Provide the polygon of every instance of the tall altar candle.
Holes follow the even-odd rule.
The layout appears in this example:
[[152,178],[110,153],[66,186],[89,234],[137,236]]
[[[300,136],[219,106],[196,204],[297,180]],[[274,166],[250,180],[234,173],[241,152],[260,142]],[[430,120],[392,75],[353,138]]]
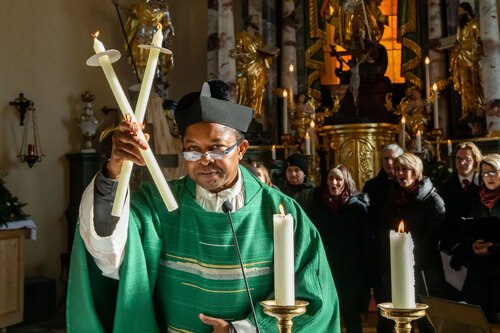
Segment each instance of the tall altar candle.
[[306,131],[305,136],[305,155],[311,155],[311,139],[308,131]]
[[[146,110],[157,65],[163,38],[161,26],[159,24],[157,32],[153,35],[152,47],[149,51],[148,61],[146,65],[135,111],[135,115],[139,123],[143,122]],[[125,161],[122,165],[118,184],[111,215],[117,217],[121,216],[127,192],[133,165],[132,161]]]
[[421,133],[420,131],[417,131],[416,138],[416,151],[417,153],[421,153],[422,152],[422,148]]
[[452,154],[452,145],[451,140],[448,139],[447,144],[447,148],[448,156],[451,156]]
[[438,99],[439,97],[437,85],[434,82],[433,86],[434,100],[433,121],[434,119],[434,129],[438,129],[439,127],[439,122],[438,103]]
[[401,125],[400,142],[401,146],[404,151],[405,149],[405,137],[406,133],[405,124],[406,120],[404,116],[402,116],[401,121]]
[[271,158],[273,161],[276,160],[276,150],[275,145],[273,145],[271,151]]
[[295,110],[294,103],[293,83],[294,81],[294,68],[293,64],[290,64],[289,68],[290,76],[290,108],[291,110]]
[[294,241],[293,232],[294,222],[292,216],[289,214],[285,215],[283,206],[280,203],[280,214],[273,214],[274,244],[274,276],[275,298],[277,305],[295,305],[294,250]]
[[430,94],[430,60],[428,56],[425,59],[425,80],[426,98],[426,103],[431,103]]
[[287,95],[287,91],[285,90],[283,90],[283,103],[282,114],[283,112],[282,118],[283,134],[289,133],[288,132],[288,114]]
[[[143,158],[159,191],[166,206],[169,211],[176,210],[178,206],[172,193],[151,150],[148,145],[148,149],[144,150],[140,149]],[[129,115],[133,122],[138,122],[132,110],[113,68],[108,55],[101,55],[98,59],[109,85],[118,104],[123,116]],[[96,54],[98,54],[106,51],[103,44],[98,40],[96,35],[94,38],[94,42],[93,47]],[[147,142],[143,133],[140,129],[136,135],[144,142]]]
[[410,233],[404,233],[404,222],[401,221],[398,232],[391,230],[390,233],[390,251],[391,273],[391,282],[392,302],[394,308],[409,309],[415,308],[415,289],[414,264],[414,256],[413,251],[414,245]]

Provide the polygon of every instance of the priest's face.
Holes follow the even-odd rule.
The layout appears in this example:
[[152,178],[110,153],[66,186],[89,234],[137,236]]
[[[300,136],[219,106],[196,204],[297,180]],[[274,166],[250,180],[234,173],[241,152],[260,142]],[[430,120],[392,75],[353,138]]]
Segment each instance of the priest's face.
[[[233,186],[237,180],[239,162],[243,157],[248,147],[248,141],[242,140],[237,145],[238,139],[237,131],[223,125],[215,123],[197,123],[187,127],[183,140],[184,151],[205,154],[197,161],[186,161],[186,166],[189,177],[193,179],[197,184],[212,192],[217,193]],[[212,158],[217,154],[207,154],[207,152],[220,152],[228,150],[236,144],[228,154],[222,154],[223,158],[217,159]]]

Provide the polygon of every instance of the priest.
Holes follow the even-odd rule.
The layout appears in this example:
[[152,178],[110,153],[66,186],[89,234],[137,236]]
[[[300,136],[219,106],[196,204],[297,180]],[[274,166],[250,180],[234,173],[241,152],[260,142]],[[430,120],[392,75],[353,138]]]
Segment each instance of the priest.
[[[276,319],[264,314],[259,302],[274,298],[273,263],[273,217],[281,203],[294,220],[296,298],[309,302],[306,313],[294,319],[294,332],[340,332],[338,301],[335,287],[319,234],[295,200],[264,184],[239,164],[250,144],[243,137],[252,119],[253,109],[229,102],[227,86],[221,81],[211,81],[204,84],[201,92],[188,93],[179,101],[175,115],[182,137],[188,177],[168,183],[180,207],[176,211],[168,212],[153,183],[146,183],[127,199],[121,218],[112,218],[110,213],[121,165],[125,159],[144,166],[140,151],[148,147],[136,135],[140,125],[124,120],[114,135],[111,157],[86,190],[81,201],[79,222],[73,248],[67,298],[67,332],[255,332],[258,325],[261,332],[277,332]],[[222,212],[222,204],[227,201],[233,206],[232,218],[252,299],[255,305],[257,324],[252,314],[227,215]]]

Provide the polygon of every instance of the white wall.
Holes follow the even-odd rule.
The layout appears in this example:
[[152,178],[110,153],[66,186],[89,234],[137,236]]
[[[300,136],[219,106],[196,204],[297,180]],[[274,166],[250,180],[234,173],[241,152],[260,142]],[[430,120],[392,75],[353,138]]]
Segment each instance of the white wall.
[[[100,39],[108,49],[113,48],[122,51],[123,37],[114,6],[111,1],[95,0],[78,1],[74,0],[3,0],[0,15],[0,114],[0,172],[9,174],[5,178],[7,188],[22,201],[28,204],[25,209],[38,226],[38,241],[26,241],[25,254],[26,275],[45,275],[58,279],[60,271],[59,254],[66,252],[66,223],[65,213],[68,203],[69,170],[64,154],[80,151],[80,130],[74,121],[84,108],[79,96],[87,89],[96,95],[94,106],[97,118],[105,117],[99,110],[102,106],[117,107],[100,68],[90,68],[85,65],[86,59],[93,54],[91,33],[100,30]],[[184,1],[168,1],[176,33],[173,47],[175,66],[170,78],[172,98],[177,99],[187,92],[197,90],[206,77],[206,1],[200,0]],[[8,103],[16,98],[20,92],[35,102],[41,142],[46,156],[31,169],[16,157],[20,148],[23,127],[19,126],[19,113]],[[124,57],[114,66],[124,89],[134,83],[135,77]],[[126,0],[121,3],[126,6],[139,1]]]

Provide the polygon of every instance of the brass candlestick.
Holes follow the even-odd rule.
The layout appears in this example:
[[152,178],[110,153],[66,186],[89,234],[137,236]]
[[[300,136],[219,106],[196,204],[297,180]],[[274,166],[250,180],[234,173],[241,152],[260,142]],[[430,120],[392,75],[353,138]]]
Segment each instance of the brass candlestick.
[[415,308],[411,309],[402,309],[394,308],[392,303],[380,303],[378,307],[382,316],[395,321],[395,329],[396,333],[410,333],[412,327],[411,322],[424,316],[428,305],[424,304],[417,303]]
[[440,129],[433,129],[430,134],[431,134],[431,137],[435,140],[436,144],[436,161],[439,162],[441,161],[440,148],[440,142],[442,134],[442,130]]
[[294,305],[277,305],[275,300],[268,300],[260,302],[265,313],[278,319],[277,326],[278,324],[278,333],[291,333],[293,323],[292,318],[301,315],[306,312],[306,308],[309,303],[306,301],[296,300]]

